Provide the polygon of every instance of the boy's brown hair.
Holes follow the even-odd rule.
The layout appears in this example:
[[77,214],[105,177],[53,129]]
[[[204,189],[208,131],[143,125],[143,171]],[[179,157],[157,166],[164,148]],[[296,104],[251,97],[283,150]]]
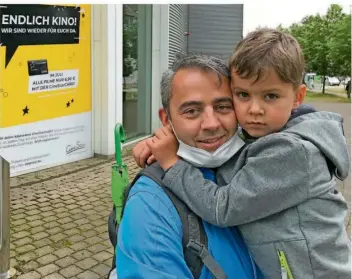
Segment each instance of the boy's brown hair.
[[255,82],[261,79],[267,70],[272,69],[277,73],[280,79],[284,82],[293,84],[295,88],[302,84],[305,65],[304,56],[300,46],[296,39],[291,35],[274,29],[262,28],[250,33],[242,40],[238,44],[235,48],[230,60],[230,70],[235,69],[237,74],[243,78],[251,78],[256,77]]

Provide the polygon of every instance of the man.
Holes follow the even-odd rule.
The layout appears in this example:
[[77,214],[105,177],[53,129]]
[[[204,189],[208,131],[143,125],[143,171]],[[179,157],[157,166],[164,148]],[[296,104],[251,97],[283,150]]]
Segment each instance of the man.
[[347,83],[345,88],[347,95],[350,100],[351,96],[351,78]]
[[[161,93],[163,108],[159,110],[159,117],[164,127],[171,125],[179,139],[190,147],[202,149],[201,161],[209,161],[209,167],[215,167],[207,154],[217,154],[216,150],[221,146],[217,156],[212,155],[212,159],[221,164],[233,156],[245,143],[236,135],[237,123],[233,107],[228,68],[224,62],[213,57],[194,55],[181,59],[175,63],[172,69],[164,73],[161,84]],[[118,243],[116,251],[117,273],[119,279],[126,278],[194,278],[185,261],[182,243],[182,224],[176,209],[162,188],[149,178],[141,176],[130,190],[118,234]],[[228,278],[241,278],[246,279],[259,278],[260,274],[250,256],[241,236],[236,228],[222,228],[203,222],[205,232],[208,240],[207,249]],[[201,168],[205,178],[215,181],[215,174],[208,168]],[[207,266],[203,266],[202,271],[199,278],[213,278]]]

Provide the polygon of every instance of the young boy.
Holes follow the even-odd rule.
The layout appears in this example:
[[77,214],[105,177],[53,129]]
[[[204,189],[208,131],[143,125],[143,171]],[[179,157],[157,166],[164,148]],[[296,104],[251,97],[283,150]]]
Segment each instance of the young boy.
[[230,61],[231,79],[235,110],[243,137],[247,143],[240,153],[236,155],[216,170],[217,183],[204,179],[200,170],[171,152],[170,145],[177,145],[177,139],[165,128],[156,132],[154,137],[146,141],[149,148],[166,172],[163,183],[171,190],[205,221],[220,226],[238,226],[256,262],[266,278],[314,279],[351,278],[350,243],[345,229],[344,222],[347,212],[347,205],[342,195],[337,189],[335,177],[343,180],[347,177],[349,169],[348,151],[343,132],[343,120],[340,115],[328,112],[312,112],[298,116],[293,113],[303,101],[305,94],[305,86],[301,84],[304,67],[304,59],[298,42],[290,35],[275,30],[261,29],[251,33],[237,45]]

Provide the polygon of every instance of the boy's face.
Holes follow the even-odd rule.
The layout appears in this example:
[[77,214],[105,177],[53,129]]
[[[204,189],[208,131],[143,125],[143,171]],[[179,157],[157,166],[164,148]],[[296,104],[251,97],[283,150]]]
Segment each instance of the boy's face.
[[298,107],[303,101],[306,91],[305,85],[302,85],[295,89],[292,84],[282,82],[276,72],[272,69],[268,69],[263,77],[259,81],[255,82],[255,78],[246,79],[242,78],[237,74],[235,69],[231,70],[231,85],[234,98],[234,102],[235,112],[240,126],[250,135],[254,137],[261,137],[278,131],[284,127],[290,117],[292,110]]

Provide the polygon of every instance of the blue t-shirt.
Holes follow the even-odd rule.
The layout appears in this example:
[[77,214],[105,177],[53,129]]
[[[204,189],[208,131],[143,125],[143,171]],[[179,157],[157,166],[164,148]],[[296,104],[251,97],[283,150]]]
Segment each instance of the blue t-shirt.
[[[129,195],[129,199],[126,205],[123,218],[119,228],[116,256],[117,274],[119,279],[130,278],[151,278],[156,279],[161,278],[165,279],[178,278],[193,278],[184,259],[182,243],[183,230],[181,221],[175,207],[163,189],[148,177],[141,177],[132,188]],[[242,238],[236,228],[221,228],[203,221],[204,226],[208,241],[208,250],[229,278],[244,279],[263,278],[250,257]],[[205,279],[212,279],[212,275],[204,265],[200,278]],[[215,180],[212,172],[206,169],[201,169],[205,178]]]

